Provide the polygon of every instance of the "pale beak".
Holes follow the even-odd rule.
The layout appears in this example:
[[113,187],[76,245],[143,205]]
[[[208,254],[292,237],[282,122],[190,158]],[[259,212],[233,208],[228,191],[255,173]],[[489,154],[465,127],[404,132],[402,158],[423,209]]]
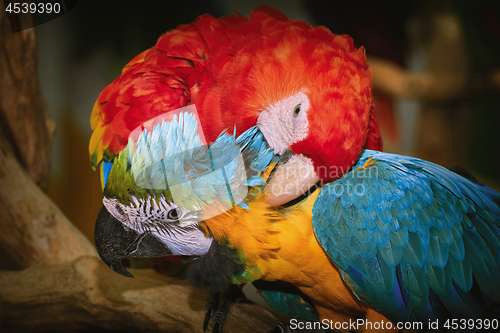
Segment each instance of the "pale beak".
[[302,155],[297,155],[288,150],[282,154],[278,163],[266,188],[269,198],[267,202],[270,206],[277,206],[285,204],[297,198],[308,191],[320,181],[314,169],[312,162],[309,158]]

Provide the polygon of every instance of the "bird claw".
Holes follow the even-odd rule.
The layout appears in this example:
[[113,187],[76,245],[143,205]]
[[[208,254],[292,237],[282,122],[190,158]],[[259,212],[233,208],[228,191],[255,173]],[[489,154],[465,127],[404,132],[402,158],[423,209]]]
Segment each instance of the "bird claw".
[[288,325],[286,323],[282,322],[280,322],[270,331],[267,333],[287,333],[288,331]]
[[222,330],[223,325],[227,316],[227,312],[230,310],[228,308],[227,311],[222,311],[218,309],[213,318],[212,333],[220,333]]
[[222,332],[225,321],[232,305],[235,299],[242,295],[241,290],[235,285],[230,285],[226,291],[222,292],[211,292],[207,301],[203,326],[203,331],[205,333],[211,318],[212,320],[212,333],[218,333]]
[[213,309],[211,308],[207,308],[205,312],[205,316],[203,326],[203,332],[206,332],[206,330],[208,326],[208,324],[211,318],[213,313]]

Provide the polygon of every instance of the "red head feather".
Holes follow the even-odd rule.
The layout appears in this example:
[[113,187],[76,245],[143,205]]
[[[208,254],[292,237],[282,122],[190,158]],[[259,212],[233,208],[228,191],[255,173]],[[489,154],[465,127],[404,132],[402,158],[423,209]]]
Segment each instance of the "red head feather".
[[[317,173],[323,180],[332,180],[341,176],[356,162],[362,148],[381,150],[382,143],[375,117],[372,99],[372,74],[368,66],[363,48],[356,49],[350,37],[334,35],[324,27],[312,27],[301,21],[288,20],[281,14],[269,13],[265,8],[251,13],[242,38],[233,47],[234,56],[230,60],[213,58],[214,83],[201,92],[199,103],[209,125],[207,130],[212,138],[223,128],[236,125],[238,134],[256,124],[258,115],[262,110],[280,100],[302,91],[309,97],[310,108],[307,114],[309,126],[307,138],[290,146],[294,153],[307,155],[312,159]],[[208,112],[220,109],[220,119],[214,114],[210,117]]]
[[207,141],[214,141],[223,129],[236,127],[238,134],[255,125],[260,111],[278,101],[300,91],[307,95],[310,102],[308,136],[290,147],[295,153],[308,155],[312,159],[318,175],[325,180],[335,179],[334,170],[346,170],[356,161],[362,148],[381,149],[381,141],[373,109],[371,84],[372,78],[363,49],[356,49],[349,36],[336,36],[323,26],[314,28],[301,21],[289,20],[282,13],[268,6],[259,6],[250,15],[248,20],[238,15],[217,19],[207,15],[200,16],[193,24],[181,26],[161,37],[156,46],[138,56],[125,67],[123,74],[102,92],[94,108],[91,123],[94,130],[90,148],[94,164],[101,160],[100,150],[112,156],[124,148],[129,132],[154,116],[192,103],[196,105]]

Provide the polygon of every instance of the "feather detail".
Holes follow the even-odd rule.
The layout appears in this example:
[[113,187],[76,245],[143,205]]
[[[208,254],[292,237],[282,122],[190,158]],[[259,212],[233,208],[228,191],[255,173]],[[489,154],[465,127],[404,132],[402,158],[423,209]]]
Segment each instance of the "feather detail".
[[[480,318],[485,312],[485,295],[490,294],[497,300],[500,296],[500,288],[495,287],[500,271],[500,211],[496,202],[500,202],[500,194],[432,163],[409,157],[365,150],[353,169],[362,168],[370,158],[376,162],[366,167],[365,173],[371,173],[373,177],[365,177],[354,171],[335,181],[326,185],[319,194],[313,209],[313,223],[317,238],[333,262],[341,269],[345,271],[344,280],[353,287],[353,291],[393,321],[420,320],[427,318],[440,318],[447,313],[464,318]],[[350,184],[364,184],[362,196],[331,190],[335,187],[345,187]],[[404,304],[403,312],[387,304]],[[350,237],[349,243],[345,237]]]

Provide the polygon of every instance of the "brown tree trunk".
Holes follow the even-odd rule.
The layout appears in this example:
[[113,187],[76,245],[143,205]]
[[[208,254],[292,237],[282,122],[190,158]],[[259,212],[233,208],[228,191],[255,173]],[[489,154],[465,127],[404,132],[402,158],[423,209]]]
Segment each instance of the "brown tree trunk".
[[2,2],[0,6],[0,127],[12,147],[21,165],[25,167],[32,179],[45,191],[48,185],[50,165],[52,139],[55,131],[55,123],[50,117],[46,101],[43,97],[38,79],[36,38],[34,29],[29,29],[13,34]]

